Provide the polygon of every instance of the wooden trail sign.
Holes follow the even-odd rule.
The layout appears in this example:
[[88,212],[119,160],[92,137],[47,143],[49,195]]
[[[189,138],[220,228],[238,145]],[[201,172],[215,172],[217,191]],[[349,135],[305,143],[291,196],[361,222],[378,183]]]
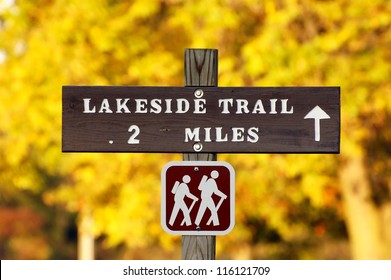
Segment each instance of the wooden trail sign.
[[154,152],[177,153],[201,152],[212,153],[338,153],[340,134],[340,87],[126,87],[104,86],[63,86],[63,152],[140,152],[147,153]]
[[[125,87],[103,86],[63,86],[63,115],[62,146],[63,152],[104,152],[183,153],[184,161],[215,161],[218,153],[339,153],[340,139],[340,87],[217,87],[217,50],[207,49],[186,49],[185,54],[185,87]],[[215,259],[215,235],[183,235],[182,240],[182,259]]]

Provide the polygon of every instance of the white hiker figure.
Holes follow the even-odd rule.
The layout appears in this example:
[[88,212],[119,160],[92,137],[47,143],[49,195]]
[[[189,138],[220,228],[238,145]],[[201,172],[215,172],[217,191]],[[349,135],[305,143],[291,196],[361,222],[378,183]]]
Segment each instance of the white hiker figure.
[[[203,177],[198,188],[201,192],[201,203],[196,217],[195,224],[197,225],[197,229],[199,229],[199,225],[202,219],[207,208],[211,211],[211,215],[207,223],[208,226],[212,221],[214,226],[219,226],[219,219],[217,213],[220,207],[223,202],[227,197],[224,193],[219,190],[215,179],[219,178],[219,172],[215,170],[211,172],[211,178],[208,179],[207,176],[203,176]],[[213,199],[213,194],[214,194],[220,197],[220,200],[216,206]]]
[[[190,193],[189,188],[187,184],[191,181],[190,175],[184,175],[181,183],[176,181],[171,191],[174,195],[174,206],[170,217],[169,224],[172,226],[174,223],[178,214],[179,210],[181,210],[184,216],[184,218],[181,224],[182,226],[185,222],[187,227],[191,225],[190,212],[194,206],[195,202],[199,200],[197,197]],[[185,201],[185,197],[188,197],[194,201],[192,203],[189,209]]]

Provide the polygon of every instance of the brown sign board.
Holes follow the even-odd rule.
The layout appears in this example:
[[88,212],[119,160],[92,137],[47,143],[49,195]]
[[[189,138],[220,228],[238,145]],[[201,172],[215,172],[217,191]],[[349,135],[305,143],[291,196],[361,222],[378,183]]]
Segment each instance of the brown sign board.
[[195,152],[210,153],[339,153],[340,141],[340,87],[140,87],[118,86],[63,86],[62,147],[63,152],[90,152],[191,153]]
[[235,222],[235,172],[232,166],[228,162],[214,161],[180,161],[178,162],[170,162],[165,165],[161,173],[161,180],[162,184],[161,195],[161,223],[164,230],[170,234],[191,235],[224,235],[228,233],[233,229]]

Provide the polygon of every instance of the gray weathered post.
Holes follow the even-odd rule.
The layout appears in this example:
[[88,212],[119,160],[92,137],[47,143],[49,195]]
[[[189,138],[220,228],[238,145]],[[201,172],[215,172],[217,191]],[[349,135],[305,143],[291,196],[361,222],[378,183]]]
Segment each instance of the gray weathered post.
[[[218,50],[214,49],[185,49],[185,68],[184,72],[185,76],[185,86],[210,86],[217,87],[218,83]],[[182,235],[182,259],[189,260],[214,260],[215,258],[216,236],[192,236]],[[183,154],[183,161],[213,161],[217,160],[217,154],[211,153],[187,153]]]

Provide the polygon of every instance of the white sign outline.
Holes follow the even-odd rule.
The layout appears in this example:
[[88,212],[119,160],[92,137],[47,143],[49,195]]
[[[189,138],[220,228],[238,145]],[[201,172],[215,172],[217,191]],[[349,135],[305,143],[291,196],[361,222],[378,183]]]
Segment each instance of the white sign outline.
[[[161,172],[161,225],[164,230],[168,233],[174,235],[225,235],[232,231],[235,225],[235,172],[233,167],[229,163],[221,161],[171,161],[164,166]],[[223,166],[229,170],[230,178],[230,220],[229,227],[223,231],[205,230],[172,230],[166,226],[166,221],[167,214],[166,211],[166,192],[167,188],[166,179],[166,173],[168,169],[173,166]]]

